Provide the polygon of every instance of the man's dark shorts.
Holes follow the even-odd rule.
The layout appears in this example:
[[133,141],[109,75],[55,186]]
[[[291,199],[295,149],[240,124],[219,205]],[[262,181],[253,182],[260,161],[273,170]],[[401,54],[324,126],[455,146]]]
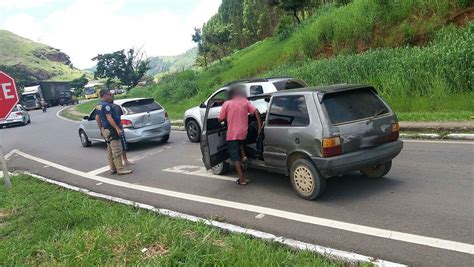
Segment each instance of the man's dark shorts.
[[231,162],[241,161],[240,148],[241,144],[243,144],[243,141],[241,140],[234,140],[230,141],[227,141],[227,149],[229,154],[229,158]]

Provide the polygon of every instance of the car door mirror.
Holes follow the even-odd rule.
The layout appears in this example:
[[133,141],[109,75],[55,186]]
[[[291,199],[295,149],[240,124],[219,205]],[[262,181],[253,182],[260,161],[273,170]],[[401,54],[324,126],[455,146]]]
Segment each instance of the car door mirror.
[[205,102],[201,103],[199,107],[202,108],[206,108],[206,104],[204,103]]
[[89,120],[89,116],[84,116],[83,119],[85,120]]

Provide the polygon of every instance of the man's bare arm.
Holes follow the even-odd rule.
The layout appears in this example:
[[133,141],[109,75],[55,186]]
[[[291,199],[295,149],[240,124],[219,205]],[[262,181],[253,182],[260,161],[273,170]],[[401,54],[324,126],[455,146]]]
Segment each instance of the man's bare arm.
[[100,117],[97,113],[95,117],[95,118],[97,125],[99,129],[102,129],[103,127],[101,123]]

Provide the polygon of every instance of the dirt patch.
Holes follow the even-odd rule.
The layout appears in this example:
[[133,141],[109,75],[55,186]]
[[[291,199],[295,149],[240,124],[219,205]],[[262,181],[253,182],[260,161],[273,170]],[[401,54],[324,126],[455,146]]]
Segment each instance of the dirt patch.
[[453,23],[457,25],[457,26],[461,26],[464,27],[470,21],[474,20],[474,7],[470,7],[468,8],[463,10],[455,14],[448,19],[448,23]]
[[314,57],[317,59],[326,58],[330,58],[334,56],[334,50],[332,45],[328,42],[326,42],[320,48],[316,50]]
[[362,40],[358,40],[356,44],[356,51],[357,53],[361,53],[366,52],[369,48],[369,46]]
[[147,249],[145,252],[145,256],[148,258],[163,256],[167,255],[169,252],[169,251],[164,245],[160,244],[155,244],[151,246],[147,248]]

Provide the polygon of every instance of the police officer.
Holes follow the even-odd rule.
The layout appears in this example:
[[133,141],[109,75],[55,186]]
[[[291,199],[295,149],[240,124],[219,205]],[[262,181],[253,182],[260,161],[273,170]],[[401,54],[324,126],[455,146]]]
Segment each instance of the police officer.
[[125,175],[133,172],[124,168],[122,161],[122,147],[120,139],[120,136],[124,134],[123,130],[119,127],[120,123],[120,116],[113,108],[113,94],[107,89],[102,89],[99,94],[100,94],[101,100],[96,108],[96,120],[102,135],[107,144],[107,155],[111,174]]

